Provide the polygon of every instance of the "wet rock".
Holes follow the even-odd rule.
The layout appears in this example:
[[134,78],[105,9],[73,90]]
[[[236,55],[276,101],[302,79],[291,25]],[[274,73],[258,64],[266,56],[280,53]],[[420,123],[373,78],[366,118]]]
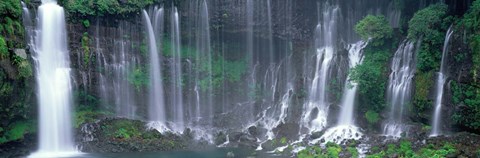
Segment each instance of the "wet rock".
[[224,132],[219,132],[215,137],[214,143],[216,144],[214,145],[220,145],[226,142],[228,140],[226,139],[227,137]]
[[274,133],[276,133],[276,137],[278,138],[282,138],[284,137],[288,139],[289,140],[293,140],[296,138],[297,138],[299,131],[300,128],[298,124],[292,123],[284,123],[286,124],[281,124],[275,128],[273,130]]
[[235,157],[234,153],[230,151],[230,152],[227,153],[226,157],[229,158],[234,158]]
[[15,49],[14,52],[15,54],[23,59],[27,59],[28,55],[27,57],[26,50],[24,49]]
[[[106,118],[91,124],[85,124],[89,129],[87,133],[83,130],[79,130],[77,133],[77,142],[79,142],[80,150],[83,152],[110,153],[127,152],[142,152],[167,151],[185,149],[187,143],[183,136],[170,133],[166,133],[162,134],[156,130],[152,129],[147,129],[144,122],[136,120],[131,120],[120,118]],[[88,140],[83,138],[88,135]]]
[[255,126],[252,126],[248,128],[248,130],[249,134],[255,137],[260,138],[265,138],[266,136],[266,134],[268,130],[264,128]]

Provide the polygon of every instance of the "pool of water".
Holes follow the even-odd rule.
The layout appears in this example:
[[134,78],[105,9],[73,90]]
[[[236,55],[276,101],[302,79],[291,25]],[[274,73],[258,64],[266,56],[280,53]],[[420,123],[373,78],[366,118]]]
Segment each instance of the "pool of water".
[[80,155],[74,156],[68,158],[226,158],[228,153],[233,153],[234,158],[244,158],[248,157],[257,158],[286,158],[287,156],[251,150],[244,149],[226,148],[218,148],[216,149],[205,150],[199,151],[180,151],[158,152],[148,152],[126,153],[84,153]]

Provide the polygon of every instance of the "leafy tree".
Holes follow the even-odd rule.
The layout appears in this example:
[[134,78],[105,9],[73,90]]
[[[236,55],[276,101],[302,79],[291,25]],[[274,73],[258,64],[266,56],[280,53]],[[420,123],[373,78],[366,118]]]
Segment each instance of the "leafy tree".
[[480,0],[475,0],[477,1],[474,1],[470,9],[464,16],[464,17],[461,22],[462,22],[468,32],[470,32],[469,40],[472,51],[473,68],[472,71],[474,75],[474,80],[478,76],[477,72],[480,68]]
[[367,15],[366,17],[357,23],[355,27],[355,31],[360,35],[362,39],[367,40],[371,39],[373,45],[379,45],[383,44],[383,39],[390,38],[392,37],[393,31],[393,30],[383,15],[373,16],[375,15]]
[[440,4],[435,4],[430,6],[415,13],[411,20],[409,22],[408,38],[411,39],[417,39],[423,36],[428,37],[437,36],[440,32],[437,31],[437,29],[442,22],[443,19],[446,15],[448,7],[447,5],[439,3]]
[[376,47],[369,45],[364,50],[364,54],[365,54],[363,63],[350,70],[350,79],[358,84],[359,89],[360,107],[362,109],[365,111],[371,110],[378,113],[384,108],[385,104],[385,89],[387,82],[388,77],[387,73],[388,69],[388,62],[390,57],[390,53],[382,47]]
[[451,87],[453,95],[453,103],[457,105],[458,108],[455,111],[452,117],[454,122],[459,125],[478,131],[480,128],[480,88],[472,86],[465,84],[460,84],[452,81]]
[[438,3],[440,4],[435,4],[416,12],[412,18],[409,22],[408,39],[413,40],[421,40],[422,44],[420,49],[417,55],[418,57],[417,67],[421,72],[435,71],[439,69],[442,54],[442,50],[441,50],[444,40],[446,29],[449,26],[444,26],[445,22],[450,24],[447,18],[447,12],[448,6],[444,4]]

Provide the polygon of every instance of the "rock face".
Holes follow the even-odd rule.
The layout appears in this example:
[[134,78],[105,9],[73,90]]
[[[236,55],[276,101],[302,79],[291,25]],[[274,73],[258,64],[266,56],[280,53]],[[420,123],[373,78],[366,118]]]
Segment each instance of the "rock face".
[[127,152],[138,152],[161,151],[168,151],[186,149],[186,141],[180,136],[168,133],[162,134],[153,129],[147,129],[144,122],[126,119],[106,118],[107,119],[100,120],[94,123],[84,124],[77,135],[77,142],[81,142],[79,145],[82,152],[110,153]]

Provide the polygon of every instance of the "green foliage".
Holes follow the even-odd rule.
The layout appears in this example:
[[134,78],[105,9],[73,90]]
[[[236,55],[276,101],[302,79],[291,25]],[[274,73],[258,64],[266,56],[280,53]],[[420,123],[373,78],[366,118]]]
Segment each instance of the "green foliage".
[[22,14],[22,10],[21,6],[20,1],[16,0],[2,0],[0,3],[0,15],[5,16],[5,15],[9,15],[10,17],[19,18],[20,18]]
[[84,110],[76,111],[75,114],[75,122],[74,126],[75,128],[79,128],[82,124],[87,123],[92,123],[94,122],[101,117],[110,116],[112,115],[112,113],[101,111],[94,110],[90,109],[82,109]]
[[478,75],[478,70],[480,70],[480,0],[475,0],[470,8],[470,9],[464,16],[464,17],[461,22],[465,26],[465,30],[469,32],[469,36],[470,46],[472,50],[472,57],[473,65],[472,72],[474,75],[474,79],[475,81]]
[[380,119],[380,117],[378,113],[374,111],[370,110],[365,113],[365,117],[368,123],[371,125],[378,123],[378,122]]
[[88,20],[83,20],[82,23],[85,28],[91,27],[90,26],[90,21]]
[[84,64],[85,66],[89,64],[90,62],[90,53],[89,40],[89,36],[87,32],[84,32],[82,36],[81,43],[83,51],[84,55],[83,53],[83,58]]
[[127,79],[131,85],[132,84],[135,87],[137,91],[139,91],[144,87],[148,85],[149,85],[149,76],[145,70],[143,69],[145,68],[138,67],[136,68],[134,68],[133,71],[128,74],[128,78]]
[[328,142],[326,145],[326,149],[324,150],[318,146],[310,146],[303,150],[299,152],[298,151],[297,157],[300,158],[338,158],[340,153],[342,150],[342,148],[338,145],[334,143]]
[[422,148],[415,157],[421,158],[426,157],[431,157],[438,158],[447,157],[447,155],[451,154],[456,152],[456,151],[455,147],[451,144],[450,143],[446,143],[442,148],[438,149],[434,149],[430,147],[431,148]]
[[421,72],[436,71],[439,69],[442,53],[442,48],[444,40],[445,32],[448,26],[445,26],[451,24],[450,18],[446,18],[447,12],[447,5],[438,3],[440,4],[435,4],[421,10],[415,13],[413,17],[409,22],[408,38],[411,40],[421,40],[422,44],[417,56],[418,58],[417,67]]
[[438,158],[445,157],[450,154],[456,152],[456,151],[455,147],[451,144],[447,143],[445,144],[440,148],[436,148],[435,149],[433,145],[429,145],[426,147],[422,148],[418,151],[417,152],[413,151],[412,146],[412,144],[407,140],[402,140],[399,146],[398,146],[394,144],[388,144],[387,146],[387,150],[385,151],[381,151],[375,150],[376,153],[375,153],[371,155],[367,155],[367,158],[380,158],[391,155],[395,155],[398,157],[405,157],[418,158],[433,157]]
[[388,62],[390,57],[390,53],[385,48],[381,47],[377,47],[369,45],[364,50],[364,59],[363,63],[357,66],[350,70],[349,76],[352,81],[357,83],[359,88],[360,100],[361,101],[360,108],[366,111],[371,110],[377,113],[384,109],[385,103],[385,87],[387,83],[388,75]]
[[460,84],[455,82],[451,82],[451,87],[453,95],[452,99],[454,104],[455,104],[459,107],[454,113],[452,117],[453,121],[457,124],[476,130],[480,129],[480,88],[473,86],[465,84]]
[[22,122],[17,122],[13,123],[6,129],[4,129],[0,130],[0,133],[4,132],[3,136],[1,137],[0,138],[0,144],[7,142],[12,141],[23,139],[25,134],[34,132],[37,130],[32,122],[28,122],[20,121]]
[[411,39],[418,39],[421,37],[428,37],[440,36],[444,35],[442,34],[436,30],[441,25],[442,21],[442,20],[446,15],[448,7],[447,5],[440,3],[432,5],[428,7],[421,10],[414,14],[412,18],[409,22],[408,38]]
[[372,39],[371,44],[376,45],[381,45],[384,43],[383,39],[387,38],[391,38],[393,34],[393,30],[383,15],[373,16],[375,15],[367,15],[366,17],[357,23],[355,27],[355,31],[363,38],[361,39],[367,40]]
[[130,137],[130,132],[123,128],[121,128],[116,131],[115,132],[115,136],[116,138],[120,138],[129,139]]
[[359,153],[357,149],[354,147],[348,147],[347,150],[351,155],[352,158],[358,158],[359,157]]
[[142,131],[139,130],[145,128],[141,122],[129,120],[125,120],[121,119],[123,120],[116,120],[110,124],[108,125],[102,126],[103,131],[105,135],[116,138],[121,139],[141,138],[142,136]]
[[23,59],[17,64],[18,70],[18,74],[19,76],[24,78],[28,78],[33,76],[33,70],[32,66],[28,60]]
[[338,158],[340,153],[342,150],[342,149],[339,145],[334,143],[328,142],[326,145],[327,149],[327,153],[326,154],[328,158]]
[[284,145],[287,144],[287,138],[286,137],[282,137],[280,140],[280,143]]
[[9,52],[8,53],[8,48],[4,38],[0,36],[0,59],[4,59],[8,58]]
[[142,9],[149,5],[153,4],[160,0],[130,0],[126,1],[116,0],[62,0],[58,1],[65,6],[66,11],[71,14],[74,14],[78,16],[93,16],[116,15],[125,15],[134,13],[138,12]]
[[428,99],[429,91],[433,85],[434,83],[433,77],[433,72],[428,72],[426,73],[418,73],[415,78],[414,80],[415,84],[415,94],[413,97],[414,102],[414,106],[415,107],[410,110],[412,111],[418,115],[419,114],[424,111],[429,107],[431,107],[432,103],[432,101]]

